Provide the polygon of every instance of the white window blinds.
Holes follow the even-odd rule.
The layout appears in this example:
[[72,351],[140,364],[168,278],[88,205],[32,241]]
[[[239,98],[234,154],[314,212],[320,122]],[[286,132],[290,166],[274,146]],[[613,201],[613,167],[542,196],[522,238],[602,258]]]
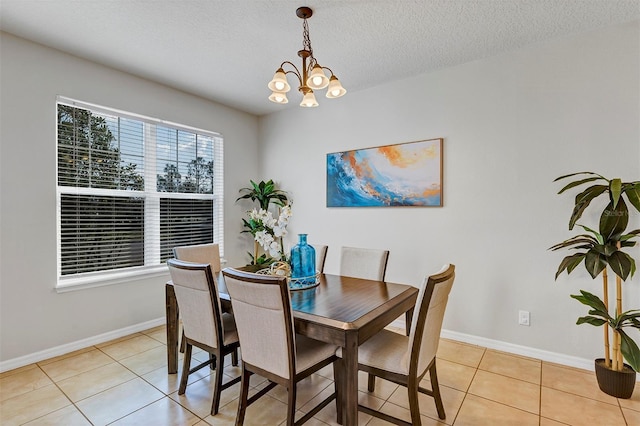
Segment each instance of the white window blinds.
[[160,265],[172,256],[174,246],[216,242],[223,254],[223,138],[218,134],[58,97],[57,106],[57,158],[59,279],[126,270],[130,268],[142,269]]

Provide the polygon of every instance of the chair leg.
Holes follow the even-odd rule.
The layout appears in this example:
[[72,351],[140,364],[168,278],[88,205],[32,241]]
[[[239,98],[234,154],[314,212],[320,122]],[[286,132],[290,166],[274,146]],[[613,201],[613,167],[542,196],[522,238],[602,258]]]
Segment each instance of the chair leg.
[[436,364],[436,360],[434,359],[432,364],[429,370],[431,384],[433,396],[435,402],[438,415],[440,419],[445,419],[446,417],[440,392],[439,387],[437,376]]
[[336,395],[336,401],[335,399],[336,406],[337,418],[336,420],[338,424],[343,425],[343,381],[343,374],[342,358],[338,358],[333,364],[334,372],[334,388]]
[[211,371],[215,370],[216,366],[216,355],[211,353],[209,355],[210,366],[209,364]]
[[295,408],[296,400],[297,388],[296,383],[291,379],[289,383],[288,396],[287,419],[287,426],[295,426],[295,418],[296,406]]
[[244,422],[245,414],[247,406],[248,392],[249,388],[250,374],[243,366],[241,377],[241,389],[239,397],[238,408],[235,425],[238,426],[242,426]]
[[185,351],[185,347],[186,341],[184,334],[184,332],[182,332],[181,335],[179,352],[182,353],[186,352]]
[[237,366],[238,366],[239,359],[238,348],[236,348],[232,353],[232,366],[236,367]]
[[180,395],[184,394],[186,389],[189,374],[192,352],[192,345],[185,342],[185,350],[183,362],[183,367],[180,384],[178,394]]
[[375,390],[375,378],[376,378],[373,374],[369,373],[368,374],[368,385],[367,387],[369,392],[374,392]]
[[411,378],[407,384],[408,398],[411,418],[411,422],[412,426],[421,426],[421,421],[419,405],[418,394],[418,381],[415,379],[411,380]]
[[224,358],[221,353],[215,354],[216,362],[216,374],[214,385],[212,406],[211,409],[211,415],[215,415],[218,413],[220,402],[220,398],[222,389],[223,371],[223,362]]

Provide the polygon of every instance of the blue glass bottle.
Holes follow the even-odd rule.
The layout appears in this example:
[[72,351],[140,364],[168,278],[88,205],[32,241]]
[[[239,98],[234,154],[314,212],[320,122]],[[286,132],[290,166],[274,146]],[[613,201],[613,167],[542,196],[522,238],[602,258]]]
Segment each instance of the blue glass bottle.
[[315,249],[307,243],[307,234],[298,234],[300,242],[291,249],[291,267],[292,265],[291,279],[301,284],[311,284],[315,283],[315,267],[316,263],[315,258]]

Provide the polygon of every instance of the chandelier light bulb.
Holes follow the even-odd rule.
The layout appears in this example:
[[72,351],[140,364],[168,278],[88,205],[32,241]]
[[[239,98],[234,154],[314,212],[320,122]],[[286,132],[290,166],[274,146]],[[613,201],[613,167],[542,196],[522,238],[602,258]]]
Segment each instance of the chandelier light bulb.
[[273,91],[269,98],[270,101],[281,104],[285,104],[289,102],[286,96],[286,93],[283,92]]
[[324,73],[322,67],[316,64],[313,68],[307,80],[307,85],[313,89],[323,89],[329,85],[329,80]]
[[328,87],[326,95],[327,98],[337,98],[342,96],[347,92],[342,86],[340,82],[336,77],[332,75],[330,79],[329,87]]
[[301,107],[315,107],[319,106],[312,91],[308,91],[310,92],[305,93],[302,101],[300,104]]
[[285,73],[283,68],[279,68],[274,75],[273,79],[268,83],[268,88],[274,92],[281,92],[285,93],[290,90],[290,86],[287,81]]

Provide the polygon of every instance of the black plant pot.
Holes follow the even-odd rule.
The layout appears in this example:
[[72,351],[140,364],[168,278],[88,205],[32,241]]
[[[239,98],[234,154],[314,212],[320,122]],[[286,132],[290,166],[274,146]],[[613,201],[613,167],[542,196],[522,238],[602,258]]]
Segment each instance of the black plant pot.
[[636,373],[628,364],[623,364],[623,371],[616,371],[606,367],[605,362],[603,358],[599,358],[595,360],[595,371],[599,388],[608,395],[623,399],[629,399],[633,393],[636,381]]

